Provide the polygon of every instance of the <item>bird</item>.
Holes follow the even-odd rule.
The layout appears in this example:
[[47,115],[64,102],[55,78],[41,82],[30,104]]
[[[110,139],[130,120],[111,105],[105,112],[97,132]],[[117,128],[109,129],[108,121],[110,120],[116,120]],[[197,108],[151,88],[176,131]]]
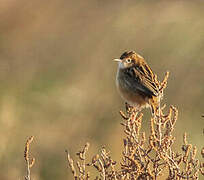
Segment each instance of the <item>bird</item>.
[[139,111],[143,109],[144,108],[148,108],[150,107],[152,113],[155,114],[155,113],[158,108],[159,104],[159,88],[156,82],[155,81],[155,75],[143,57],[135,52],[136,51],[125,51],[120,57],[119,59],[114,59],[114,61],[118,62],[118,65],[116,77],[116,85],[119,92],[122,97],[129,105],[133,107],[137,110]]

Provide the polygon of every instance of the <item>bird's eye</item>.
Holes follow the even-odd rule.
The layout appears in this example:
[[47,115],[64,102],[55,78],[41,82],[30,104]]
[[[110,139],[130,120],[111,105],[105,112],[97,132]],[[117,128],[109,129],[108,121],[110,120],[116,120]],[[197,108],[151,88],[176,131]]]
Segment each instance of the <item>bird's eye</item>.
[[126,61],[127,63],[131,63],[131,59],[127,59]]

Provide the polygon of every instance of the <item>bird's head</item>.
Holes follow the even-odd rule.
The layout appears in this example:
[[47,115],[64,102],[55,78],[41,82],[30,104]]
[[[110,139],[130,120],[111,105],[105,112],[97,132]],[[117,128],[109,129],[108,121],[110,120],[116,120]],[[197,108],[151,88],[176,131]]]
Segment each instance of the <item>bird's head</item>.
[[135,52],[133,51],[128,51],[124,52],[121,56],[120,59],[115,59],[113,60],[119,63],[119,67],[122,68],[122,69],[131,67],[135,65],[140,65],[144,60],[144,58]]

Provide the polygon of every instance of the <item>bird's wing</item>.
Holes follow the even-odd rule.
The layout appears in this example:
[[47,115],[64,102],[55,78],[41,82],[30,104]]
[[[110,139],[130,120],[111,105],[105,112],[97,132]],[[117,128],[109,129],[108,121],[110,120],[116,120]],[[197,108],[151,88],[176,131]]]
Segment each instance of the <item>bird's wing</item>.
[[149,66],[145,64],[146,65],[139,66],[135,66],[130,68],[127,73],[129,74],[128,81],[131,81],[132,86],[134,86],[134,88],[137,92],[137,90],[141,91],[141,93],[143,93],[148,96],[158,96],[159,91],[154,79],[154,75],[152,71],[149,67]]

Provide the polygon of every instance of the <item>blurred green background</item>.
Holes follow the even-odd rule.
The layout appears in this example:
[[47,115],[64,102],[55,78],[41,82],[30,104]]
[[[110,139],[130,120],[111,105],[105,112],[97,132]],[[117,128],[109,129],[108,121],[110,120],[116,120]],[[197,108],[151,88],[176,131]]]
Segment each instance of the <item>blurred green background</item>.
[[[25,174],[25,165],[23,155],[25,141],[28,136],[34,135],[35,139],[31,146],[32,154],[36,159],[36,163],[32,169],[32,177],[37,180],[54,179],[70,179],[70,172],[67,168],[64,150],[68,148],[72,155],[88,141],[91,145],[89,154],[97,153],[103,144],[112,152],[113,159],[120,160],[123,133],[120,124],[121,119],[118,113],[119,110],[124,108],[124,103],[116,91],[115,82],[115,77],[117,66],[111,59],[117,58],[126,50],[134,50],[143,56],[156,74],[162,79],[166,70],[170,70],[170,77],[164,100],[168,105],[172,104],[179,108],[179,117],[174,134],[177,138],[177,144],[182,143],[182,133],[188,132],[190,142],[197,145],[200,150],[203,144],[203,138],[204,118],[200,118],[204,111],[204,2],[200,0],[188,1],[176,1],[114,0],[110,1],[104,0],[73,1],[69,0],[17,0],[1,0],[0,7],[0,148],[0,180],[22,179]],[[144,118],[143,126],[148,127],[149,110],[145,110],[146,114]]]

